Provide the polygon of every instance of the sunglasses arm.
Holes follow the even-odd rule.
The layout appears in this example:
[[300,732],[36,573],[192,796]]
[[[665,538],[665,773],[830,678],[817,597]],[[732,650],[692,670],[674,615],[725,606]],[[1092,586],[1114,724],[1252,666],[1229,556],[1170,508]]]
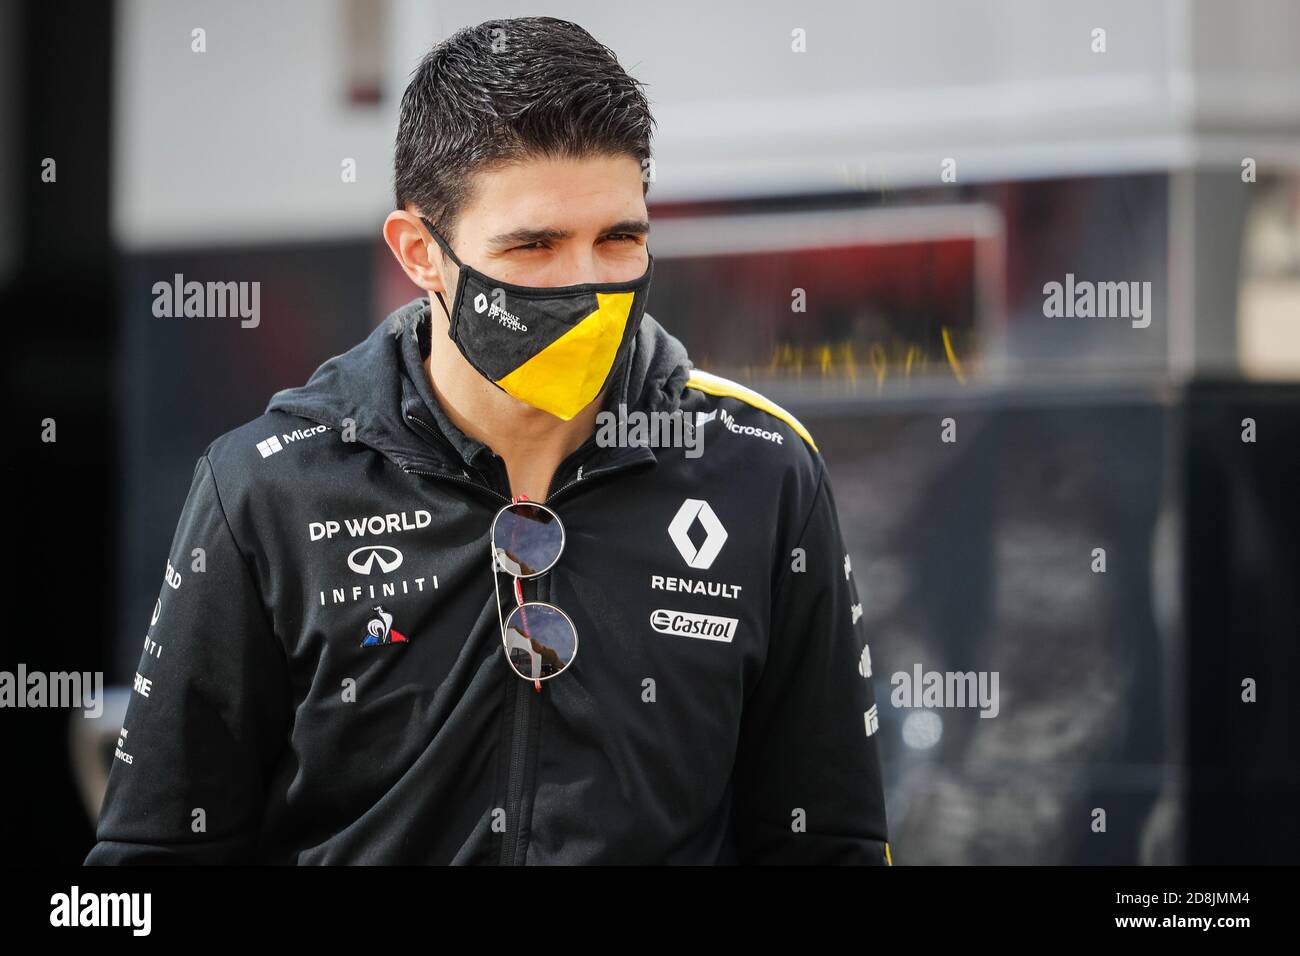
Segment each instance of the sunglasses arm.
[[495,550],[491,549],[491,567],[494,586],[494,590],[498,611],[497,618],[503,646],[505,645],[505,635],[503,611],[500,595],[499,584],[499,574],[502,573],[499,567]]
[[[506,639],[505,623],[499,588],[499,573],[509,573],[500,570],[495,550],[490,547],[491,555],[491,567],[494,586],[494,590],[498,611],[497,618],[503,646],[508,654],[509,648]],[[517,606],[522,606],[524,603],[520,578],[511,575],[514,587]],[[536,693],[541,693],[542,688],[540,679],[534,679],[534,685]]]

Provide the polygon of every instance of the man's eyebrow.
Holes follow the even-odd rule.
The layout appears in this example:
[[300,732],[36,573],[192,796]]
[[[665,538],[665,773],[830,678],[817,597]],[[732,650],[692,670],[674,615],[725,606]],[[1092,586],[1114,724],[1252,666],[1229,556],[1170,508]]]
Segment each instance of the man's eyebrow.
[[[542,241],[560,241],[572,238],[573,233],[569,230],[554,228],[536,228],[522,227],[488,238],[488,244],[493,247],[503,247]],[[602,235],[612,233],[623,233],[635,235],[647,235],[650,230],[649,221],[642,219],[629,219],[615,223],[601,230]]]
[[608,227],[602,231],[602,234],[615,233],[626,233],[636,235],[647,235],[650,230],[650,224],[647,220],[637,219],[627,219]]

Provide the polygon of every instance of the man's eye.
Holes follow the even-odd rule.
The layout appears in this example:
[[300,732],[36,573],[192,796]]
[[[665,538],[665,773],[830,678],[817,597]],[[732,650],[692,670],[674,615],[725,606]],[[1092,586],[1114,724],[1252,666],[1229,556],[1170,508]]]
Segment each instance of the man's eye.
[[[512,247],[510,251],[532,251],[545,248],[545,241],[538,240],[530,243]],[[610,234],[603,238],[607,240],[612,240],[622,242],[630,242],[637,244],[638,237],[633,234]]]

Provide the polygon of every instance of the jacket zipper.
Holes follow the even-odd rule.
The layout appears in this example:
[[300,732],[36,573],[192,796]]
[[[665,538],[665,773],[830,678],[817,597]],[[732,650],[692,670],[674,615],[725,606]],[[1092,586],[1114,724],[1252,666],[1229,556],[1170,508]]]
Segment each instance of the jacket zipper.
[[[510,502],[509,497],[502,494],[495,489],[466,477],[461,477],[440,472],[433,472],[411,468],[405,470],[411,473],[441,477],[451,480],[458,481],[489,492],[503,501]],[[410,423],[417,424],[436,439],[440,439],[438,433],[417,416],[407,414],[404,418]]]
[[[534,692],[532,685],[521,679],[517,679],[517,685],[507,792],[507,812],[510,817],[509,838],[503,838],[500,864],[514,866],[521,840],[523,773],[525,754],[535,713],[540,706],[541,695]],[[590,471],[584,475],[580,466],[576,476],[547,497],[546,504],[550,504],[558,496],[572,487],[593,477],[623,469],[645,460],[641,458],[638,462],[624,461]],[[467,477],[407,467],[407,473],[424,475],[462,483],[488,492],[508,504],[511,499],[490,487]],[[429,426],[416,416],[406,416],[408,421],[417,423],[436,437]]]
[[[538,706],[540,702],[534,703],[530,698],[542,696],[533,692],[532,685],[516,677],[516,687],[507,794],[508,833],[510,837],[503,837],[500,864],[509,865],[514,863],[520,840],[520,822],[522,814],[523,765],[531,722],[531,708]],[[488,492],[507,504],[510,499],[491,488],[471,479],[444,473],[414,468],[406,468],[407,473],[429,476],[465,484]]]
[[526,748],[532,723],[532,709],[540,706],[541,694],[534,693],[532,685],[512,674],[516,682],[515,709],[507,798],[508,807],[513,803],[513,812],[509,825],[509,837],[503,837],[501,858],[499,864],[514,866],[521,841],[521,830],[523,787],[523,768]]
[[[521,680],[517,680],[507,793],[508,832],[512,839],[503,837],[500,864],[513,864],[520,841],[519,833],[522,814],[522,782],[524,758],[531,720],[529,708],[537,706],[530,698],[539,695],[532,692],[532,687]],[[446,473],[414,468],[404,468],[408,473],[424,475],[465,484],[487,492],[508,504],[511,499],[493,488],[469,478]],[[416,423],[437,437],[420,418],[408,415],[406,421]]]
[[510,499],[494,489],[486,485],[468,478],[444,473],[413,468],[403,469],[408,473],[435,477],[470,485],[493,495],[504,502],[509,503]]
[[635,461],[625,461],[588,471],[580,477],[575,477],[548,496],[545,503],[549,505],[561,494],[579,483],[585,483],[594,477],[628,468],[646,461],[646,459],[639,459]]
[[[646,459],[639,459],[635,461],[625,461],[595,469],[582,474],[581,466],[578,470],[579,477],[575,477],[549,495],[544,503],[548,505],[564,492],[581,482],[586,482],[596,476],[616,471],[642,463]],[[499,499],[508,503],[511,499],[493,488],[471,479],[450,474],[409,468],[408,473],[421,474],[461,482],[489,492]],[[407,415],[407,421],[418,425],[437,438],[437,433],[421,419],[415,416]]]

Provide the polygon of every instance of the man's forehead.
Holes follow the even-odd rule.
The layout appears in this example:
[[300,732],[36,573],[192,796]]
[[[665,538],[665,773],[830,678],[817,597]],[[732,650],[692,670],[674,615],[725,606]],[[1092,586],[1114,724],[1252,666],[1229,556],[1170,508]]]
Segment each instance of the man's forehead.
[[568,238],[579,230],[611,230],[616,226],[627,226],[622,231],[642,233],[648,230],[643,184],[636,160],[629,156],[601,156],[574,158],[547,157],[513,161],[477,170],[469,177],[466,201],[461,205],[466,219],[475,221],[479,233],[490,238],[510,238],[522,230],[532,230],[537,238]]

